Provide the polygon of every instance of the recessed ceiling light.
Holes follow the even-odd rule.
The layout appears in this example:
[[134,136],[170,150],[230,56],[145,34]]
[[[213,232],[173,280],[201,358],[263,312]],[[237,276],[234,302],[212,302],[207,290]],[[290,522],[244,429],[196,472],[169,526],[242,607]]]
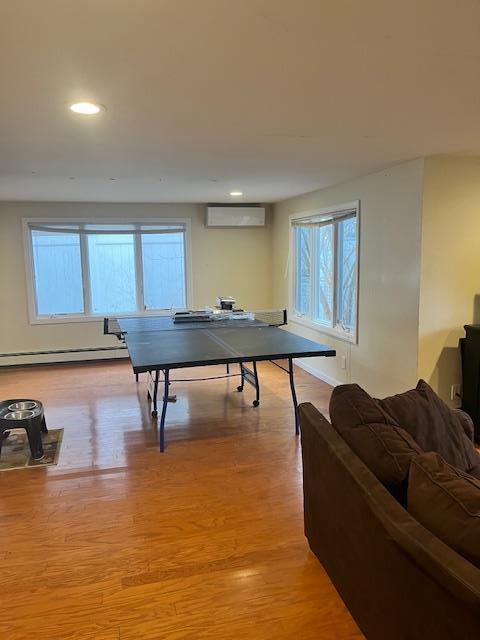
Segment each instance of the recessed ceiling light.
[[239,191],[231,191],[230,194],[230,196],[235,197],[239,197],[243,195],[243,192]]
[[104,106],[96,103],[86,102],[79,102],[75,103],[69,104],[69,108],[72,112],[83,115],[94,115],[99,113],[100,111],[105,110]]

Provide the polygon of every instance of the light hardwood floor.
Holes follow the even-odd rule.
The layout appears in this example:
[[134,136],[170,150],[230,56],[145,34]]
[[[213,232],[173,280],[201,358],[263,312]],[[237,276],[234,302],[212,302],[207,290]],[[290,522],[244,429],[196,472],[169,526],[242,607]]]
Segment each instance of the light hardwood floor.
[[[363,638],[320,564],[309,551],[303,532],[300,440],[294,435],[288,376],[270,364],[259,365],[262,395],[260,408],[252,408],[253,390],[247,386],[243,395],[236,392],[237,379],[173,385],[179,401],[168,408],[166,453],[159,454],[156,431],[145,402],[145,382],[136,383],[127,362],[0,370],[0,397],[36,397],[44,402],[49,428],[66,428],[58,466],[0,473],[0,528],[3,545],[0,551],[1,598],[0,637],[6,640],[131,640],[240,639],[355,640]],[[311,401],[325,411],[331,388],[297,368],[297,386],[299,401]],[[218,368],[177,372],[177,377],[216,374]]]

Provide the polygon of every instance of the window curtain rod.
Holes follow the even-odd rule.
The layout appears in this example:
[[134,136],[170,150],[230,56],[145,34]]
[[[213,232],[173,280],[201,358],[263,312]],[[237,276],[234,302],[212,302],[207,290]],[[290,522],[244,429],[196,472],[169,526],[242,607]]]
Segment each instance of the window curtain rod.
[[136,235],[184,233],[186,229],[186,225],[179,225],[175,227],[169,226],[170,227],[146,228],[139,227],[130,229],[116,229],[86,228],[83,226],[54,226],[29,224],[28,227],[30,230],[48,233],[71,234],[98,235]]
[[354,218],[357,214],[356,210],[345,211],[336,213],[320,215],[316,216],[315,214],[304,218],[293,219],[291,223],[292,226],[311,227],[316,227],[334,223],[335,222],[342,221]]

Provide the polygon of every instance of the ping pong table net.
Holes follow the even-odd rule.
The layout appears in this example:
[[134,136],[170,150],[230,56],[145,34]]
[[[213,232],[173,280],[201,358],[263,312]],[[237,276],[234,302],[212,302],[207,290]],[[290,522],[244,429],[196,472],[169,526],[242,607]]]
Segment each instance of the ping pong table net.
[[103,320],[103,331],[104,335],[113,335],[120,339],[122,334],[117,319],[113,317],[105,317]]
[[[282,326],[287,324],[287,309],[274,309],[272,310],[261,310],[248,312],[254,319],[264,323],[270,326]],[[118,319],[114,317],[105,317],[103,321],[103,331],[104,335],[113,335],[118,338],[122,338],[122,332],[118,323]],[[232,322],[236,322],[233,319]]]
[[287,311],[288,310],[284,309],[265,310],[255,311],[252,312],[255,320],[261,321],[270,326],[282,326],[287,324]]

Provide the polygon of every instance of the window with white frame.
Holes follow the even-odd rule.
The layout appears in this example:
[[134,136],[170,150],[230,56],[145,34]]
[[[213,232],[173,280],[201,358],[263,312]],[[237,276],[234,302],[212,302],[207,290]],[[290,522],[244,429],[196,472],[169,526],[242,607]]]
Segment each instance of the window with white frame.
[[291,253],[293,257],[291,300],[293,318],[310,325],[332,332],[352,341],[356,340],[357,332],[358,245],[358,203],[318,212],[310,215],[291,216]]
[[186,246],[187,222],[137,223],[104,223],[24,220],[31,311],[32,319],[37,320],[66,317],[77,319],[113,315],[130,315],[165,309],[183,309],[187,307],[187,251]]

